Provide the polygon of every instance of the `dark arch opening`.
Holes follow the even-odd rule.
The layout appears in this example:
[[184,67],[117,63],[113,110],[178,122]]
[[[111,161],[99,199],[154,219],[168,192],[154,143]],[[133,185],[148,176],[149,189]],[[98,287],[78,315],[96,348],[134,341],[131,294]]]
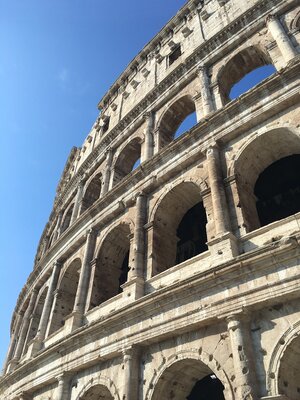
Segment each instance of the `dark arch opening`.
[[65,272],[55,296],[53,311],[49,325],[49,335],[56,331],[64,326],[66,317],[72,313],[74,307],[81,265],[81,259],[75,259],[69,266]]
[[271,75],[277,71],[273,65],[264,65],[253,70],[247,74],[239,81],[233,85],[230,91],[229,95],[230,101],[238,97],[258,84]]
[[220,380],[214,375],[208,375],[200,380],[196,382],[191,392],[187,397],[187,400],[226,400],[223,393],[224,387]]
[[261,226],[263,226],[275,221],[285,218],[300,211],[300,155],[290,155],[292,156],[285,157],[273,163],[260,174],[255,184],[254,193],[257,198],[256,206]]
[[113,184],[114,186],[118,183],[127,175],[139,166],[140,162],[141,154],[141,147],[140,140],[136,138],[131,141],[123,150],[119,155],[114,167]]
[[81,210],[80,212],[81,214],[93,205],[99,198],[101,193],[102,175],[99,173],[92,179],[87,188],[85,192],[84,196],[82,200]]
[[175,102],[165,113],[162,119],[159,127],[159,131],[160,139],[159,148],[162,148],[171,143],[173,139],[178,137],[182,134],[188,130],[197,123],[196,117],[195,106],[194,102],[191,96],[186,95]]
[[176,260],[176,264],[180,263],[193,257],[207,250],[208,248],[206,243],[207,241],[206,227],[207,221],[206,212],[202,202],[199,202],[189,210],[187,212],[182,219],[177,229],[177,236],[179,240],[177,244]]
[[152,270],[152,275],[155,275],[208,249],[205,242],[207,241],[206,228],[207,221],[206,214],[202,201],[199,188],[194,184],[190,182],[184,182],[175,187],[163,198],[158,207],[154,217],[153,245]]
[[278,392],[283,395],[285,395],[287,399],[292,400],[299,400],[300,388],[300,367],[299,363],[300,353],[300,338],[299,332],[293,336],[294,338],[285,350],[283,356],[281,357],[279,370],[278,377]]
[[69,208],[65,215],[65,216],[62,222],[61,229],[61,233],[63,233],[70,225],[72,215],[74,206],[74,204],[72,204]]
[[[243,85],[242,79],[245,77],[245,81],[254,80],[253,75],[247,76],[251,72],[256,75],[262,73],[262,78],[257,77],[255,83],[249,86],[248,89],[241,90],[241,88],[238,88],[238,93],[236,97],[257,84],[265,78],[264,74],[268,71],[269,75],[275,71],[274,66],[272,70],[272,66],[271,59],[263,52],[259,49],[253,46],[251,46],[241,51],[232,58],[223,69],[219,77],[219,85],[223,103],[229,102],[233,98],[233,94],[231,92],[233,86],[239,82]],[[268,69],[260,71],[259,68],[264,66],[268,66]],[[253,71],[257,69],[257,73]]]
[[84,395],[79,398],[82,400],[100,400],[98,399],[105,400],[113,400],[113,396],[112,396],[107,388],[103,385],[96,385],[92,387],[84,394]]
[[129,240],[130,231],[129,226],[125,224],[121,224],[112,230],[105,239],[98,254],[90,302],[90,309],[97,306],[122,292],[122,285],[127,281],[129,269],[129,258],[130,238]]

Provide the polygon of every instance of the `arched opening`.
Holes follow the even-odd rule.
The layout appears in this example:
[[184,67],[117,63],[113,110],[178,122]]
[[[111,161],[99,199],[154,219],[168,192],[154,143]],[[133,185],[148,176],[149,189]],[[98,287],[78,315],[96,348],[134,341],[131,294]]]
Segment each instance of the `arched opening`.
[[297,204],[299,201],[299,176],[297,179],[297,173],[299,169],[300,145],[300,138],[296,135],[287,129],[278,128],[259,136],[253,140],[249,144],[238,157],[235,166],[235,170],[239,199],[244,221],[243,222],[248,232],[287,216],[299,211]]
[[98,254],[97,259],[90,304],[90,308],[97,306],[111,298],[122,292],[121,286],[127,281],[128,273],[129,269],[130,229],[127,224],[120,224],[111,231],[108,234],[104,240]]
[[233,100],[252,88],[270,76],[277,72],[273,65],[265,65],[255,69],[247,74],[239,81],[235,84],[232,87],[229,94],[229,100]]
[[162,200],[157,209],[154,218],[153,257],[153,268],[152,275],[159,273],[202,252],[207,250],[207,243],[206,226],[207,222],[206,213],[202,201],[199,188],[194,183],[181,183],[170,191]]
[[225,400],[224,393],[224,387],[222,383],[208,367],[200,361],[190,359],[186,359],[177,362],[163,372],[156,386],[151,400],[169,399],[176,400]]
[[[221,71],[218,79],[221,96],[224,104],[246,91],[260,82],[275,71],[275,69],[272,65],[271,60],[269,56],[256,47],[252,46],[243,50],[234,56],[225,66]],[[239,82],[240,82],[239,86],[232,88]],[[265,66],[268,66],[268,68],[259,69]],[[242,82],[243,77],[246,80]],[[253,74],[249,75],[252,72],[253,70]]]
[[281,159],[273,163],[262,172],[255,183],[254,193],[257,198],[256,206],[261,227],[277,220],[283,219],[300,211],[300,155],[292,155]]
[[74,206],[74,204],[72,204],[68,209],[62,221],[60,233],[62,234],[70,225],[72,215]]
[[300,366],[299,362],[300,356],[300,336],[295,335],[295,338],[290,344],[285,351],[281,360],[278,377],[278,391],[281,395],[285,395],[290,400],[299,400],[300,394]]
[[196,117],[195,106],[194,102],[191,96],[187,95],[181,98],[174,103],[170,107],[163,116],[159,126],[159,148],[162,148],[171,143],[173,139],[178,137],[182,134],[188,130],[197,123]]
[[99,198],[101,193],[102,175],[99,173],[91,180],[85,191],[85,193],[82,200],[82,203],[80,212],[81,214],[93,205]]
[[80,396],[80,400],[100,400],[98,399],[105,400],[113,400],[113,397],[108,389],[103,385],[96,385],[87,390],[87,392],[82,396]]
[[63,326],[65,322],[65,318],[72,313],[74,306],[78,283],[81,266],[81,259],[75,259],[69,266],[66,270],[62,278],[58,289],[55,294],[53,310],[50,321],[49,334],[53,333],[59,329]]
[[114,169],[113,182],[113,186],[120,182],[123,178],[139,166],[139,161],[141,157],[141,144],[139,138],[135,138],[127,145],[119,155],[116,161]]
[[46,286],[37,299],[35,307],[31,318],[27,335],[25,342],[25,345],[23,350],[23,354],[27,353],[28,346],[30,342],[36,335],[38,330],[39,324],[43,309],[46,297],[48,290],[48,286],[47,288]]

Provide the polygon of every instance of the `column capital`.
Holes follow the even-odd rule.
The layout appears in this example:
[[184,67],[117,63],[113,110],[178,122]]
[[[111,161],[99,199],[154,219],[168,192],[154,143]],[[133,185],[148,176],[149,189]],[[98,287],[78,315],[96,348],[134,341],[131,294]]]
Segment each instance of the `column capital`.
[[233,331],[237,329],[243,322],[249,322],[250,320],[250,313],[244,310],[239,310],[241,311],[238,311],[225,317],[225,319],[228,325],[228,329]]
[[207,70],[207,65],[202,63],[199,63],[196,67],[196,69],[197,73],[201,73],[202,74],[206,72]]
[[60,268],[61,268],[63,264],[60,260],[55,260],[57,261],[54,261],[53,265],[54,269],[55,267]]
[[135,201],[139,200],[137,199],[141,197],[145,197],[147,196],[145,192],[143,191],[139,191],[141,192],[137,192],[134,197]]
[[85,237],[87,238],[91,237],[95,237],[97,234],[97,229],[96,231],[95,227],[93,227],[89,228],[86,232]]
[[153,111],[148,111],[143,114],[143,119],[147,121],[153,117]]
[[140,347],[136,345],[132,346],[122,350],[122,353],[124,362],[125,362],[132,359],[134,357],[139,355],[140,353]]
[[266,24],[267,26],[270,22],[274,21],[277,21],[278,19],[277,15],[275,14],[268,14],[266,18],[265,19]]

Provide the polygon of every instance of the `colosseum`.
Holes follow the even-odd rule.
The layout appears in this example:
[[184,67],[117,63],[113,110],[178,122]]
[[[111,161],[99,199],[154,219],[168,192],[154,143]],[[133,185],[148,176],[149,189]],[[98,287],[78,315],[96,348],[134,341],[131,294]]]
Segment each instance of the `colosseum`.
[[[0,400],[161,400],[252,400],[257,399],[300,400],[300,90],[300,0],[189,0],[155,37],[140,52],[116,81],[98,104],[99,116],[81,147],[72,149],[58,185],[54,206],[39,243],[33,270],[19,296],[11,322],[11,339],[0,383]],[[234,95],[234,88],[255,70],[268,74],[242,93]],[[180,133],[178,128],[194,118],[190,128]]]

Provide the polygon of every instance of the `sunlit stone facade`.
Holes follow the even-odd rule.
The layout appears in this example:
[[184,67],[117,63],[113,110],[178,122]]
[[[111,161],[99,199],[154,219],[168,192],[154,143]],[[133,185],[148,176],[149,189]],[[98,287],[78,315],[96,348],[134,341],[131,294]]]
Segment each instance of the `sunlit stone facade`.
[[[299,92],[300,60],[300,9],[298,0],[190,0],[134,59],[99,103],[100,114],[82,146],[71,151],[58,186],[52,213],[41,237],[33,269],[18,299],[11,323],[11,340],[0,384],[0,400],[97,400],[157,400],[162,399],[185,400],[300,399],[300,393],[300,132]],[[272,64],[276,72],[232,101],[231,88],[252,70]],[[194,112],[197,124],[177,138],[176,132],[181,123]]]

